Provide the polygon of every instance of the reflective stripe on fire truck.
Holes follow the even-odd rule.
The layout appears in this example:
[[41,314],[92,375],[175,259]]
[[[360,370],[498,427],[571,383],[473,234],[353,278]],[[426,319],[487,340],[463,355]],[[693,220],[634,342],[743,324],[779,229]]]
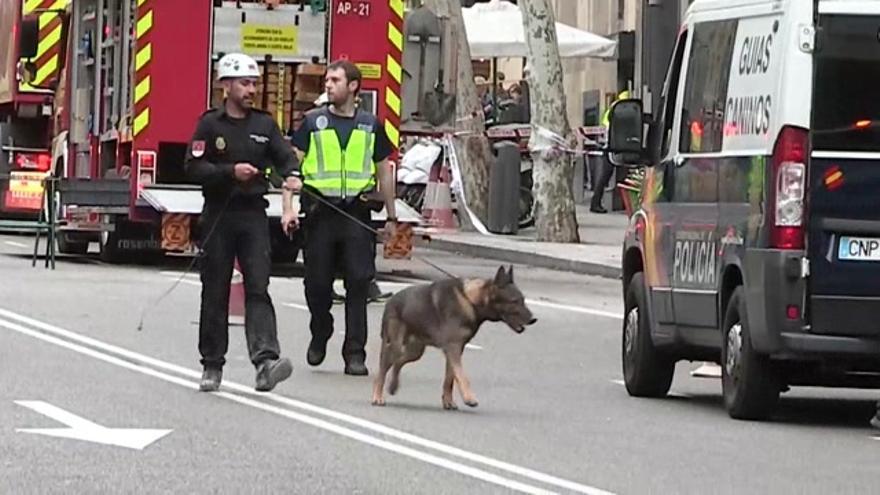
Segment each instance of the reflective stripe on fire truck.
[[135,69],[134,110],[135,116],[132,127],[132,137],[137,137],[148,127],[150,119],[149,98],[151,88],[150,63],[152,56],[152,46],[149,35],[153,24],[153,12],[150,0],[137,0],[137,7]]
[[[21,81],[19,85],[19,91],[40,91],[35,86],[44,85],[59,75],[59,59],[61,48],[62,17],[56,12],[45,12],[40,14],[38,18],[39,32],[39,39],[37,53],[33,61],[36,65],[36,76],[32,85]],[[22,16],[28,16],[38,9],[55,10],[65,9],[70,0],[22,0]]]
[[388,24],[387,36],[390,43],[386,60],[386,71],[392,77],[386,89],[384,101],[388,110],[384,125],[387,136],[395,150],[399,145],[400,135],[399,131],[401,110],[401,101],[400,97],[402,74],[401,61],[402,63],[404,4],[403,0],[388,0],[390,8],[393,14]]

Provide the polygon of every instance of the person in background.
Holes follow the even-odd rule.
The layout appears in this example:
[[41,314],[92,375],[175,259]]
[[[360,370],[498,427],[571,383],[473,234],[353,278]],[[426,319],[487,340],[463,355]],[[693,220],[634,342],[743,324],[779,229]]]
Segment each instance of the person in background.
[[[601,162],[601,170],[597,171],[598,175],[598,179],[593,185],[593,195],[591,201],[590,211],[594,213],[603,214],[608,213],[602,204],[606,189],[614,172],[614,168],[606,153]],[[624,90],[618,94],[616,98],[603,114],[600,124],[607,132],[610,122],[610,115],[611,107],[618,101],[627,99],[631,96],[628,90]]]

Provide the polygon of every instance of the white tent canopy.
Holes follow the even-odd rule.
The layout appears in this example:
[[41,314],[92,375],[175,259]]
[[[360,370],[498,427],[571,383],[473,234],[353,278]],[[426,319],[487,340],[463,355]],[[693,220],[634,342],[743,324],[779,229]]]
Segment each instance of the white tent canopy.
[[[527,49],[522,20],[522,13],[517,5],[503,0],[492,0],[487,3],[477,3],[472,7],[462,9],[467,36],[473,58],[513,57],[527,57]],[[556,22],[556,26],[560,55],[565,58],[582,57],[611,57],[615,56],[616,42],[595,34]]]

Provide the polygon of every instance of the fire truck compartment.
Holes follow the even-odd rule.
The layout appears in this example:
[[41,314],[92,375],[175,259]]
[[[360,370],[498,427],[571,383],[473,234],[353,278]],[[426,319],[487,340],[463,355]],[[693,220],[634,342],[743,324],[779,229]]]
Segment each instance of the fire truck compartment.
[[[203,204],[203,198],[199,189],[194,187],[182,186],[155,185],[146,187],[141,193],[140,198],[159,213],[181,213],[197,215],[201,213]],[[402,200],[397,199],[395,203],[398,221],[421,225],[423,220],[419,213],[414,210]],[[265,196],[269,203],[267,214],[271,217],[280,217],[282,212],[282,197],[280,192],[271,192]],[[372,212],[371,221],[381,223],[386,220],[386,213],[384,209],[379,212]],[[293,199],[295,207],[299,205],[299,196],[295,194]]]

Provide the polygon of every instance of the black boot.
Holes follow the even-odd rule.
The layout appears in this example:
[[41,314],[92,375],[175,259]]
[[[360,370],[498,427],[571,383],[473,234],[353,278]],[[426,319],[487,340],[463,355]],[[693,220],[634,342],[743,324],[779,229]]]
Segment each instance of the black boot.
[[222,378],[222,370],[213,368],[205,368],[199,386],[199,390],[203,392],[213,392],[218,390],[220,386]]
[[255,390],[262,392],[267,392],[273,389],[279,383],[289,378],[292,373],[293,368],[289,359],[285,358],[275,360],[268,360],[264,361],[257,367],[256,382]]
[[364,361],[359,358],[352,358],[350,361],[346,362],[344,371],[346,375],[359,376],[367,376],[369,373]]
[[326,354],[326,341],[322,342],[317,341],[315,338],[312,338],[307,351],[307,361],[310,366],[318,366],[324,361]]
[[343,304],[345,301],[345,296],[340,295],[334,291],[336,290],[334,289],[333,289],[331,295],[331,299],[332,297],[333,304]]
[[368,291],[367,299],[368,303],[384,302],[388,300],[393,294],[391,292],[387,292],[383,293],[374,279],[370,284]]

